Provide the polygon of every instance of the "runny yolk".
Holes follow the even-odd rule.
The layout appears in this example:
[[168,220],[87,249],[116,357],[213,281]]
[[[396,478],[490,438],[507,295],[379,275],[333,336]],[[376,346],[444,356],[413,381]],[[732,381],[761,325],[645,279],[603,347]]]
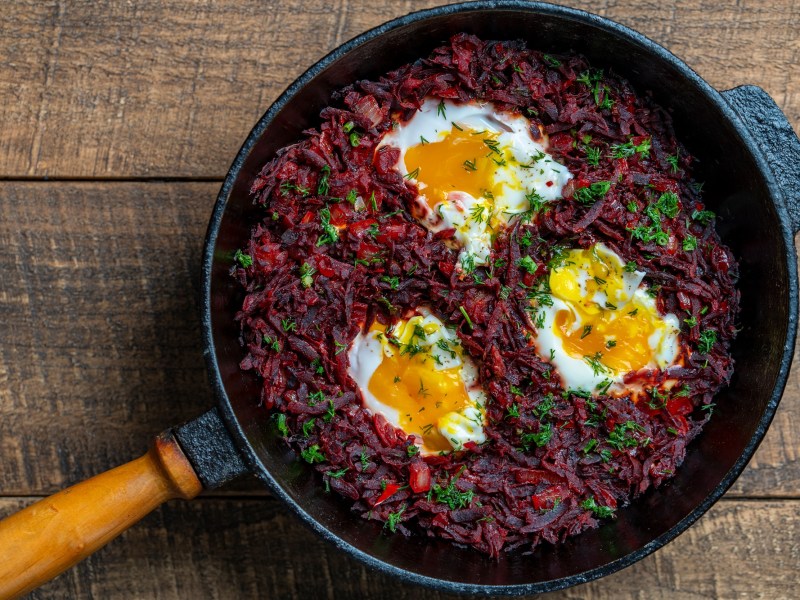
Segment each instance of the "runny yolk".
[[[419,436],[427,450],[435,452],[452,450],[452,446],[437,429],[437,423],[440,418],[453,411],[460,411],[471,404],[466,388],[461,377],[461,367],[435,371],[435,361],[425,351],[413,355],[409,353],[401,354],[400,348],[393,348],[394,356],[390,358],[384,354],[382,361],[369,380],[368,389],[380,402],[399,411],[399,425],[406,433]],[[384,332],[386,328],[376,323],[370,329]]]
[[599,243],[587,249],[574,249],[566,252],[562,265],[552,270],[549,277],[549,286],[552,294],[567,303],[571,310],[559,310],[555,316],[555,334],[561,338],[566,352],[575,358],[584,358],[590,361],[601,355],[593,364],[601,370],[607,367],[619,374],[643,368],[654,362],[654,350],[649,340],[656,332],[665,333],[664,320],[649,306],[636,299],[629,279],[626,285],[626,277],[636,279],[617,254]]
[[[577,314],[566,310],[561,310],[556,313],[555,320],[556,334],[561,338],[566,352],[575,357],[595,357],[599,352],[602,356],[602,364],[619,373],[638,370],[647,366],[652,361],[652,352],[648,339],[656,330],[652,316],[645,307],[630,303],[625,307],[625,311],[604,311],[597,314],[589,314],[573,306],[573,310],[580,314],[582,326],[573,329]],[[609,340],[613,344],[609,348]]]
[[496,134],[480,133],[462,126],[461,130],[455,128],[438,140],[421,143],[406,150],[404,161],[408,173],[415,174],[414,178],[421,186],[420,192],[424,195],[429,206],[433,208],[440,202],[446,199],[449,193],[455,191],[465,192],[476,198],[487,197],[487,191],[496,196],[502,194],[502,184],[495,183],[493,175],[504,158],[503,151],[497,147]]

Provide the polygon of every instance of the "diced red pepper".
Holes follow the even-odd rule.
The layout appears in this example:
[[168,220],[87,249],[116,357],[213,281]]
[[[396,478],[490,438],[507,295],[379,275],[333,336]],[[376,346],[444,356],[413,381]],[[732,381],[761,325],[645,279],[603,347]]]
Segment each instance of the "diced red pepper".
[[722,273],[727,273],[730,268],[730,261],[727,253],[724,248],[718,246],[714,246],[712,251],[711,260],[712,264],[716,270]]
[[404,223],[388,223],[383,226],[380,233],[376,238],[378,241],[385,244],[389,242],[395,242],[403,238],[406,231],[406,227]]
[[301,219],[300,223],[302,224],[306,224],[314,220],[315,214],[314,212],[310,211],[306,211],[306,212]]
[[348,213],[352,212],[347,204],[341,203],[331,204],[330,209],[330,223],[336,226],[341,226],[346,224],[348,219]]
[[370,219],[364,219],[351,224],[348,229],[351,235],[359,239],[362,238],[366,231],[370,229],[373,225],[377,223],[376,219],[368,218]]
[[455,264],[450,262],[444,261],[439,261],[438,266],[440,271],[445,275],[449,277],[454,272]]
[[385,488],[381,495],[377,499],[373,506],[376,506],[382,503],[388,499],[392,496],[399,490],[401,486],[396,483],[388,483]]
[[671,191],[679,195],[679,188],[677,182],[676,182],[668,177],[660,174],[654,174],[650,180],[650,186],[654,189],[659,192]]
[[412,490],[416,493],[424,492],[430,490],[431,480],[430,469],[424,461],[420,460],[410,464],[409,469],[410,476],[409,479],[409,483]]
[[522,277],[522,282],[525,286],[530,287],[533,285],[537,278],[536,273],[531,273],[525,272]]
[[281,251],[280,244],[268,243],[263,244],[263,245],[255,247],[252,252],[253,259],[259,266],[272,268],[285,262],[287,253]]
[[689,430],[689,426],[688,422],[684,416],[680,415],[673,416],[673,421],[676,425],[675,429],[678,431],[679,435],[683,435],[687,434]]
[[573,140],[572,136],[567,133],[557,133],[550,136],[548,144],[550,148],[562,153],[567,152],[572,148]]
[[542,491],[532,496],[531,499],[534,509],[539,510],[548,510],[554,508],[557,498],[560,502],[565,496],[564,489],[559,485],[549,487]]
[[688,415],[693,411],[694,407],[691,401],[688,397],[680,396],[678,397],[674,397],[668,400],[666,407],[668,412],[672,415]]
[[320,255],[316,261],[317,265],[317,269],[320,274],[324,276],[329,278],[335,275],[336,271],[332,267],[330,258],[326,255]]
[[450,523],[447,517],[447,513],[438,513],[431,521],[432,526],[435,526],[440,528],[444,528]]
[[379,255],[381,251],[381,247],[375,244],[364,241],[360,241],[357,251],[357,258],[364,260],[368,260]]

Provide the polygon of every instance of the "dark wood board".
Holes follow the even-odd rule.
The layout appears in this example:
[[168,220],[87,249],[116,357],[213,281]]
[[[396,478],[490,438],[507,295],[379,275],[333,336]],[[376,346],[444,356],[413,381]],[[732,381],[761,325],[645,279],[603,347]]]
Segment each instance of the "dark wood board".
[[[218,600],[257,598],[304,600],[308,598],[406,600],[444,600],[455,596],[429,591],[366,569],[315,536],[273,498],[256,499],[199,499],[190,503],[176,502],[164,506],[79,566],[30,595],[30,599],[117,598],[211,598]],[[723,500],[683,535],[658,552],[620,572],[594,582],[538,597],[549,600],[617,600],[621,598],[646,598],[650,600],[696,600],[700,598],[767,598],[771,600],[796,600],[797,585],[796,572],[800,567],[800,529],[795,516],[800,507],[800,501]],[[0,499],[0,516],[26,503],[29,499]]]
[[[434,0],[394,2],[387,0],[233,0],[222,3],[145,0],[127,3],[104,0],[94,2],[20,0],[4,4],[0,16],[0,116],[4,129],[0,142],[0,175],[19,177],[221,177],[255,121],[292,80],[338,44],[393,17],[445,2]],[[796,70],[800,4],[795,0],[619,2],[583,0],[567,3],[617,20],[664,44],[720,90],[749,82],[765,87],[797,127],[800,122],[800,82]]]
[[[205,227],[222,177],[249,129],[289,82],[339,43],[395,16],[441,3],[437,0],[393,2],[386,0],[228,0],[219,2],[11,0],[0,11],[0,181],[0,206],[0,517],[46,494],[141,455],[156,432],[201,413],[213,404],[199,346],[199,264]],[[242,481],[192,502],[171,502],[84,563],[30,596],[34,598],[308,598],[446,598],[372,573],[318,540],[254,481]],[[651,557],[615,575],[546,598],[796,598],[800,551],[797,513],[800,506],[800,365],[796,362],[776,418],[756,456],[726,497],[684,535]],[[800,126],[800,0],[676,1],[582,0],[569,3],[628,24],[673,51],[719,90],[750,82],[765,87],[798,130]]]

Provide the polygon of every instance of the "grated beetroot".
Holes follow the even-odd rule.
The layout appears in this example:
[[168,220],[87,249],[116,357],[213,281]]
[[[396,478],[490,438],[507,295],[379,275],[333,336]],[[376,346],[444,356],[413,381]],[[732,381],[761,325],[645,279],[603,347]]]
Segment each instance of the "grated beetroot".
[[[240,366],[263,377],[262,406],[273,413],[280,434],[319,472],[325,486],[352,502],[353,510],[362,517],[385,522],[387,531],[444,538],[496,556],[501,551],[557,542],[592,527],[637,496],[669,479],[684,459],[686,447],[710,417],[714,394],[731,379],[733,363],[728,351],[738,310],[737,263],[728,248],[721,244],[691,173],[693,159],[675,138],[669,114],[617,76],[596,71],[580,56],[552,56],[528,49],[520,42],[487,42],[462,33],[424,59],[395,70],[376,81],[360,81],[336,94],[333,105],[322,110],[320,129],[307,131],[303,140],[278,152],[254,181],[251,194],[264,211],[232,272],[248,293],[237,317],[246,354]],[[494,103],[500,110],[519,111],[549,134],[549,152],[574,174],[563,199],[497,236],[490,267],[479,267],[472,278],[456,270],[457,253],[444,243],[448,233],[431,234],[412,217],[416,187],[394,170],[398,150],[375,147],[394,119],[408,119],[426,97]],[[653,387],[668,377],[688,386],[636,400],[567,392],[526,338],[532,326],[526,290],[545,274],[559,247],[587,247],[600,240],[647,272],[645,281],[656,291],[658,308],[683,318],[681,366],[629,378]],[[486,443],[451,455],[420,458],[407,435],[362,407],[358,387],[348,375],[347,348],[362,327],[376,320],[385,323],[424,303],[456,326],[463,346],[477,362],[489,399]],[[661,220],[664,236],[653,239],[647,207],[666,191],[679,197],[676,216]],[[594,203],[577,201],[594,182],[615,182]],[[649,150],[615,158],[623,144],[640,147],[649,140]],[[519,258],[530,255],[538,267],[535,274],[519,269]],[[697,249],[683,245],[692,235]]]

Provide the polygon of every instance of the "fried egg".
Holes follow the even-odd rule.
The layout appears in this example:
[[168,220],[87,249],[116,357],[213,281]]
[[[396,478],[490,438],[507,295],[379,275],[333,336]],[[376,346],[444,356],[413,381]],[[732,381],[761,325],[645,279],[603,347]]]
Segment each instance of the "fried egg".
[[409,319],[403,319],[388,327],[376,322],[365,332],[359,333],[348,350],[349,373],[361,390],[365,407],[374,413],[380,413],[391,423],[413,437],[424,455],[463,449],[467,442],[482,443],[486,441],[484,429],[486,394],[480,385],[476,366],[463,351],[457,336],[423,306]]
[[594,395],[620,395],[639,390],[623,382],[626,374],[644,369],[664,369],[674,363],[679,353],[679,319],[673,314],[660,315],[655,299],[642,282],[645,273],[636,269],[633,263],[625,264],[618,254],[601,242],[587,249],[572,249],[559,254],[556,266],[551,269],[547,285],[534,294],[535,343],[540,354],[555,366],[565,389],[588,392]]
[[[460,264],[479,265],[488,263],[494,234],[537,204],[558,199],[571,176],[568,169],[554,160],[547,152],[547,136],[522,115],[501,111],[489,103],[472,102],[461,104],[428,98],[407,122],[400,123],[384,137],[378,146],[389,145],[400,149],[400,158],[395,168],[407,179],[416,183],[419,190],[417,201],[421,222],[431,231],[455,230],[452,240],[459,251]],[[532,126],[536,132],[536,140],[532,134]]]

